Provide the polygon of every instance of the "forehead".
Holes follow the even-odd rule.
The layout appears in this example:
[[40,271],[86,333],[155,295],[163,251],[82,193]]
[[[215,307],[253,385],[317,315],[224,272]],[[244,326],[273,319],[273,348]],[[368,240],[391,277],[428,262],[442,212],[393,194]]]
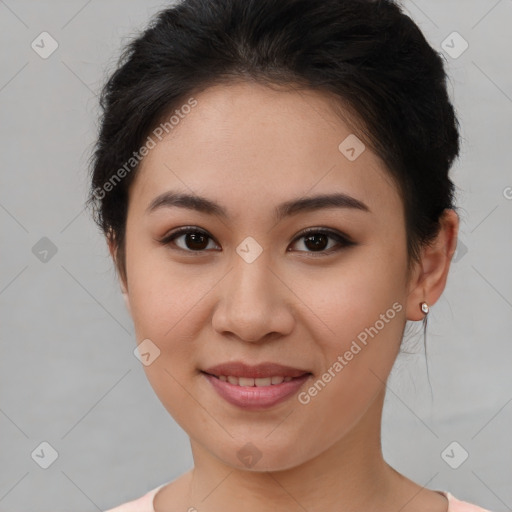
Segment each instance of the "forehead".
[[[130,201],[142,211],[156,195],[169,190],[200,194],[224,204],[234,202],[233,208],[262,208],[294,198],[315,194],[338,192],[349,194],[366,203],[372,210],[401,209],[401,200],[384,164],[368,147],[359,142],[349,115],[343,120],[333,108],[332,99],[315,91],[290,89],[276,90],[254,82],[242,82],[211,87],[192,97],[196,103],[193,108],[176,108],[172,126],[168,125],[160,139],[152,135],[156,144],[143,159],[135,180],[130,189]],[[357,151],[355,160],[347,158],[346,148],[351,145]]]

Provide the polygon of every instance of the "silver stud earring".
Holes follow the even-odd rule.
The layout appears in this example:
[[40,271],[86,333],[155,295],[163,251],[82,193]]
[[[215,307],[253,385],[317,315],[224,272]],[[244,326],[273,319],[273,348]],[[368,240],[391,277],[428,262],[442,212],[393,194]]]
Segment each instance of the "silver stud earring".
[[421,302],[420,305],[421,309],[423,313],[428,314],[429,312],[429,307],[427,303],[425,302]]

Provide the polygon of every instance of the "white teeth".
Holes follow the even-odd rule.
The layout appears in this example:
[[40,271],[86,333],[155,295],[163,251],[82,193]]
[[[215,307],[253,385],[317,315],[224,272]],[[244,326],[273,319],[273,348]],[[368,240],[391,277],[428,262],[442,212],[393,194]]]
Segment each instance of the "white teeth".
[[239,378],[238,379],[238,385],[241,386],[254,386],[254,378],[247,378],[241,377]]
[[271,377],[267,377],[269,378],[255,378],[254,381],[256,386],[267,386],[271,385]]
[[292,380],[292,377],[275,376],[263,378],[251,378],[230,376],[218,375],[219,380],[235,385],[247,387],[255,386],[258,387],[263,387],[267,386],[280,384],[283,382],[288,382]]

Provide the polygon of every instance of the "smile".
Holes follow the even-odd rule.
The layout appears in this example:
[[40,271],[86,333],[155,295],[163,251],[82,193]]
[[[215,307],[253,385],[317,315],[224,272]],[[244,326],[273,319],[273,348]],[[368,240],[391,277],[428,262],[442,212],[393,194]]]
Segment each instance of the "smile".
[[216,376],[203,372],[201,372],[217,395],[230,404],[245,410],[262,410],[279,404],[289,399],[298,392],[303,385],[312,375],[310,372],[297,377],[289,377],[277,376],[261,378],[235,377],[233,376]]

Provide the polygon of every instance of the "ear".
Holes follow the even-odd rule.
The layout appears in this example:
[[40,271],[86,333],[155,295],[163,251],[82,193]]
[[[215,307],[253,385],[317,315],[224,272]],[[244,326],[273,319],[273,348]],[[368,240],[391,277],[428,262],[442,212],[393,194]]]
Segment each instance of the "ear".
[[117,270],[118,267],[117,262],[117,247],[115,242],[112,236],[108,236],[107,240],[109,251],[114,262],[118,276],[123,297],[126,308],[131,316],[131,310],[128,292],[126,284],[122,278]]
[[421,310],[420,304],[424,301],[430,306],[437,302],[445,287],[452,258],[456,249],[459,226],[459,217],[453,209],[445,209],[440,220],[441,227],[435,240],[429,245],[423,248],[421,254],[421,262],[417,263],[410,280],[406,309],[406,320],[418,321],[423,319],[425,315]]

